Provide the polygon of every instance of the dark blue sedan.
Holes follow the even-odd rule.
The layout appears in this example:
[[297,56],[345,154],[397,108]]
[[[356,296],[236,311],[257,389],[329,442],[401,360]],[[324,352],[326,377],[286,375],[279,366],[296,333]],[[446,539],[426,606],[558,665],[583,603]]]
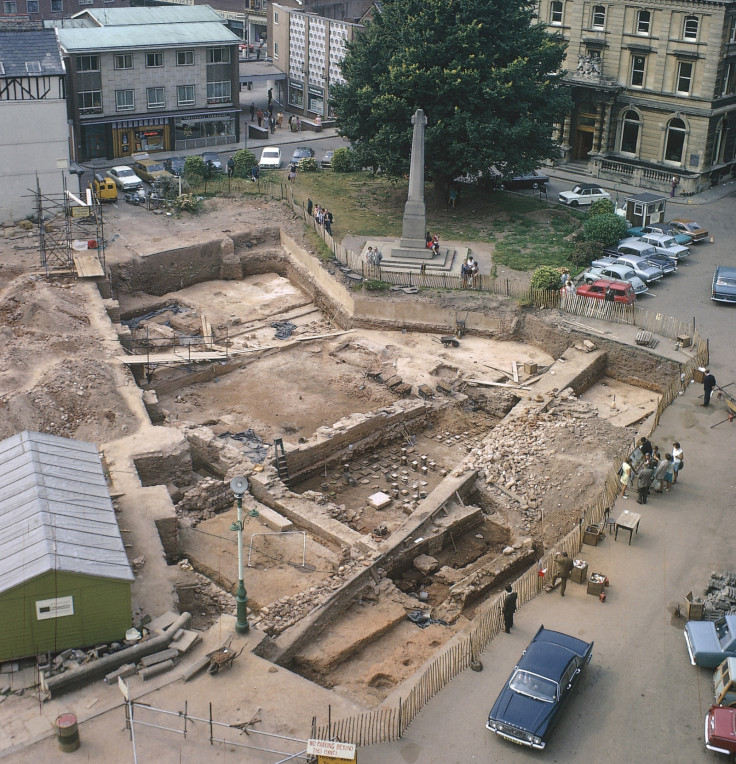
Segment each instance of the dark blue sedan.
[[577,686],[581,672],[591,659],[593,644],[562,633],[545,629],[542,625],[519,661],[491,709],[486,727],[496,734],[512,742],[537,749],[543,749],[562,708]]

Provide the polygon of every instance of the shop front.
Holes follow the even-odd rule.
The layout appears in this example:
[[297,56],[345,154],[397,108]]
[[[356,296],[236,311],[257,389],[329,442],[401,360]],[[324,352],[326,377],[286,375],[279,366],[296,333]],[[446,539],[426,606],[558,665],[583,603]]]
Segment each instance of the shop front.
[[235,112],[230,113],[183,115],[172,118],[174,138],[174,150],[182,150],[237,143],[239,131],[239,113]]
[[143,152],[152,153],[171,150],[170,131],[167,118],[154,118],[150,119],[115,121],[112,128],[114,157],[128,157],[134,153]]

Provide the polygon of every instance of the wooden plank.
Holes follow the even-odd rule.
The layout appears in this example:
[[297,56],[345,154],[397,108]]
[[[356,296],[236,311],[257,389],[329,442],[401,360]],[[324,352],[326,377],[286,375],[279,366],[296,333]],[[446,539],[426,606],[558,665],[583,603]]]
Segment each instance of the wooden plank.
[[518,383],[519,381],[519,377],[517,363],[516,361],[512,361],[512,371],[514,382]]
[[216,360],[225,360],[229,357],[225,352],[204,352],[200,351],[188,353],[183,351],[181,352],[140,354],[125,356],[118,356],[117,360],[127,365],[155,364],[184,363],[192,362],[195,363]]
[[73,257],[77,276],[81,278],[95,278],[104,277],[104,271],[97,255],[79,255],[75,254]]

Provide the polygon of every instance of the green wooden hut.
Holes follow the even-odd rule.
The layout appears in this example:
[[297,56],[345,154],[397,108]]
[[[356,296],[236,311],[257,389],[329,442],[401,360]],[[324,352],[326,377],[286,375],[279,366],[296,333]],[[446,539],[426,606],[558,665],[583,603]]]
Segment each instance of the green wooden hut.
[[131,586],[134,579],[124,547],[97,447],[93,444],[46,434],[25,431],[0,442],[0,611],[3,623],[0,633],[0,662],[73,647],[85,647],[122,639],[131,625]]

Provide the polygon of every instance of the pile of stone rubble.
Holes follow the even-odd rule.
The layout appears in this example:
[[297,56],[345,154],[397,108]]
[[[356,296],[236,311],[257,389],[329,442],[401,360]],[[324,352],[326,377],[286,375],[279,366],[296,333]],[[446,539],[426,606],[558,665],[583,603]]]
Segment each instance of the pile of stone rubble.
[[721,574],[713,572],[705,589],[703,598],[697,598],[695,602],[702,601],[704,605],[704,619],[709,620],[716,620],[724,615],[736,613],[736,571],[725,571]]

